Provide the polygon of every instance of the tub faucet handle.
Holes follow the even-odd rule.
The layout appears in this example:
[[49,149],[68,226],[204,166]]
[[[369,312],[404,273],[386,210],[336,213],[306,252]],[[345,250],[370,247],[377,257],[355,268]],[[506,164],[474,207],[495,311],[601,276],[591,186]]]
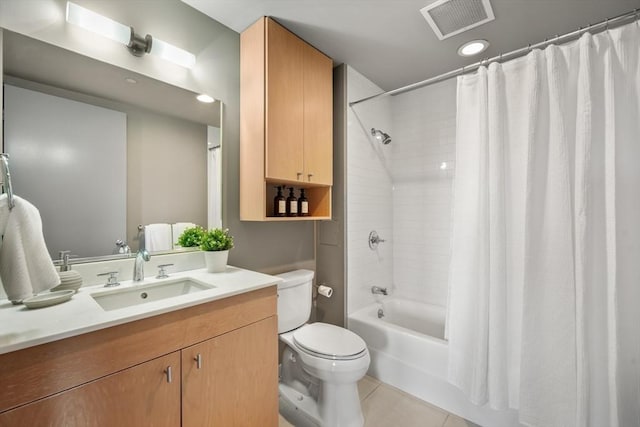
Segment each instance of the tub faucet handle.
[[386,287],[372,286],[371,289],[372,294],[387,295],[388,295],[388,292]]
[[370,232],[368,239],[368,243],[371,250],[376,250],[378,246],[379,243],[381,243],[385,242],[385,240],[381,238],[375,230],[374,230]]

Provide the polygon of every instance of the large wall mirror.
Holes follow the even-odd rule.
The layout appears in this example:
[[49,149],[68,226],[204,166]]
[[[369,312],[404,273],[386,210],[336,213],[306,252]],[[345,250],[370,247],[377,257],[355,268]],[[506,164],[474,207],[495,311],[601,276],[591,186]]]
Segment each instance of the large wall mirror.
[[57,259],[59,251],[67,250],[81,258],[115,255],[124,250],[116,242],[125,241],[133,254],[138,250],[144,231],[138,227],[153,224],[193,223],[206,227],[219,226],[221,165],[222,103],[217,101],[208,104],[196,101],[196,93],[3,29],[4,135],[4,151],[9,153],[14,193],[30,202],[40,210],[45,238],[52,258]]

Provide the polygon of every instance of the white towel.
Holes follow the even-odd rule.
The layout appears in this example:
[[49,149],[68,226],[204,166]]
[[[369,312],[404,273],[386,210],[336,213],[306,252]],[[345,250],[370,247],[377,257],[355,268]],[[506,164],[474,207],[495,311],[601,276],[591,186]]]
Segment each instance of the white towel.
[[172,249],[172,229],[170,224],[162,223],[150,224],[145,226],[145,247],[147,251],[152,252],[167,251]]
[[39,212],[32,204],[18,196],[14,196],[15,207],[9,211],[6,195],[0,199],[0,229],[3,235],[0,251],[0,275],[4,289],[10,301],[20,301],[33,295],[52,288],[60,284],[60,279],[48,252],[42,231],[42,224]]
[[178,243],[178,239],[185,229],[190,228],[192,228],[196,226],[196,224],[188,222],[177,222],[179,223],[172,224],[173,244],[174,249],[175,248],[180,247]]

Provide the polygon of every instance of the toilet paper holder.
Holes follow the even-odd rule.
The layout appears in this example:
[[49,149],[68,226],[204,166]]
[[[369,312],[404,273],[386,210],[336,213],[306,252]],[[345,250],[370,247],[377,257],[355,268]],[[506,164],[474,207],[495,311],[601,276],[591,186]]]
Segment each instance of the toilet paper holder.
[[314,284],[314,288],[316,291],[314,296],[316,299],[318,295],[321,295],[327,298],[331,298],[331,297],[333,293],[333,288],[325,283],[324,282],[319,284]]

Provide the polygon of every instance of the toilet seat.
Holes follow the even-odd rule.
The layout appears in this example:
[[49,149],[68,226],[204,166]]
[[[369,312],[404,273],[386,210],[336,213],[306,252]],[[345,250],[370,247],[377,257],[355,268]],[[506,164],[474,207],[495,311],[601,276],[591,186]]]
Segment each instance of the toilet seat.
[[319,323],[308,324],[301,327],[294,331],[293,336],[293,342],[301,351],[320,358],[335,360],[351,360],[359,358],[363,356],[367,349],[364,340],[354,333],[344,328],[329,324],[317,322]]

